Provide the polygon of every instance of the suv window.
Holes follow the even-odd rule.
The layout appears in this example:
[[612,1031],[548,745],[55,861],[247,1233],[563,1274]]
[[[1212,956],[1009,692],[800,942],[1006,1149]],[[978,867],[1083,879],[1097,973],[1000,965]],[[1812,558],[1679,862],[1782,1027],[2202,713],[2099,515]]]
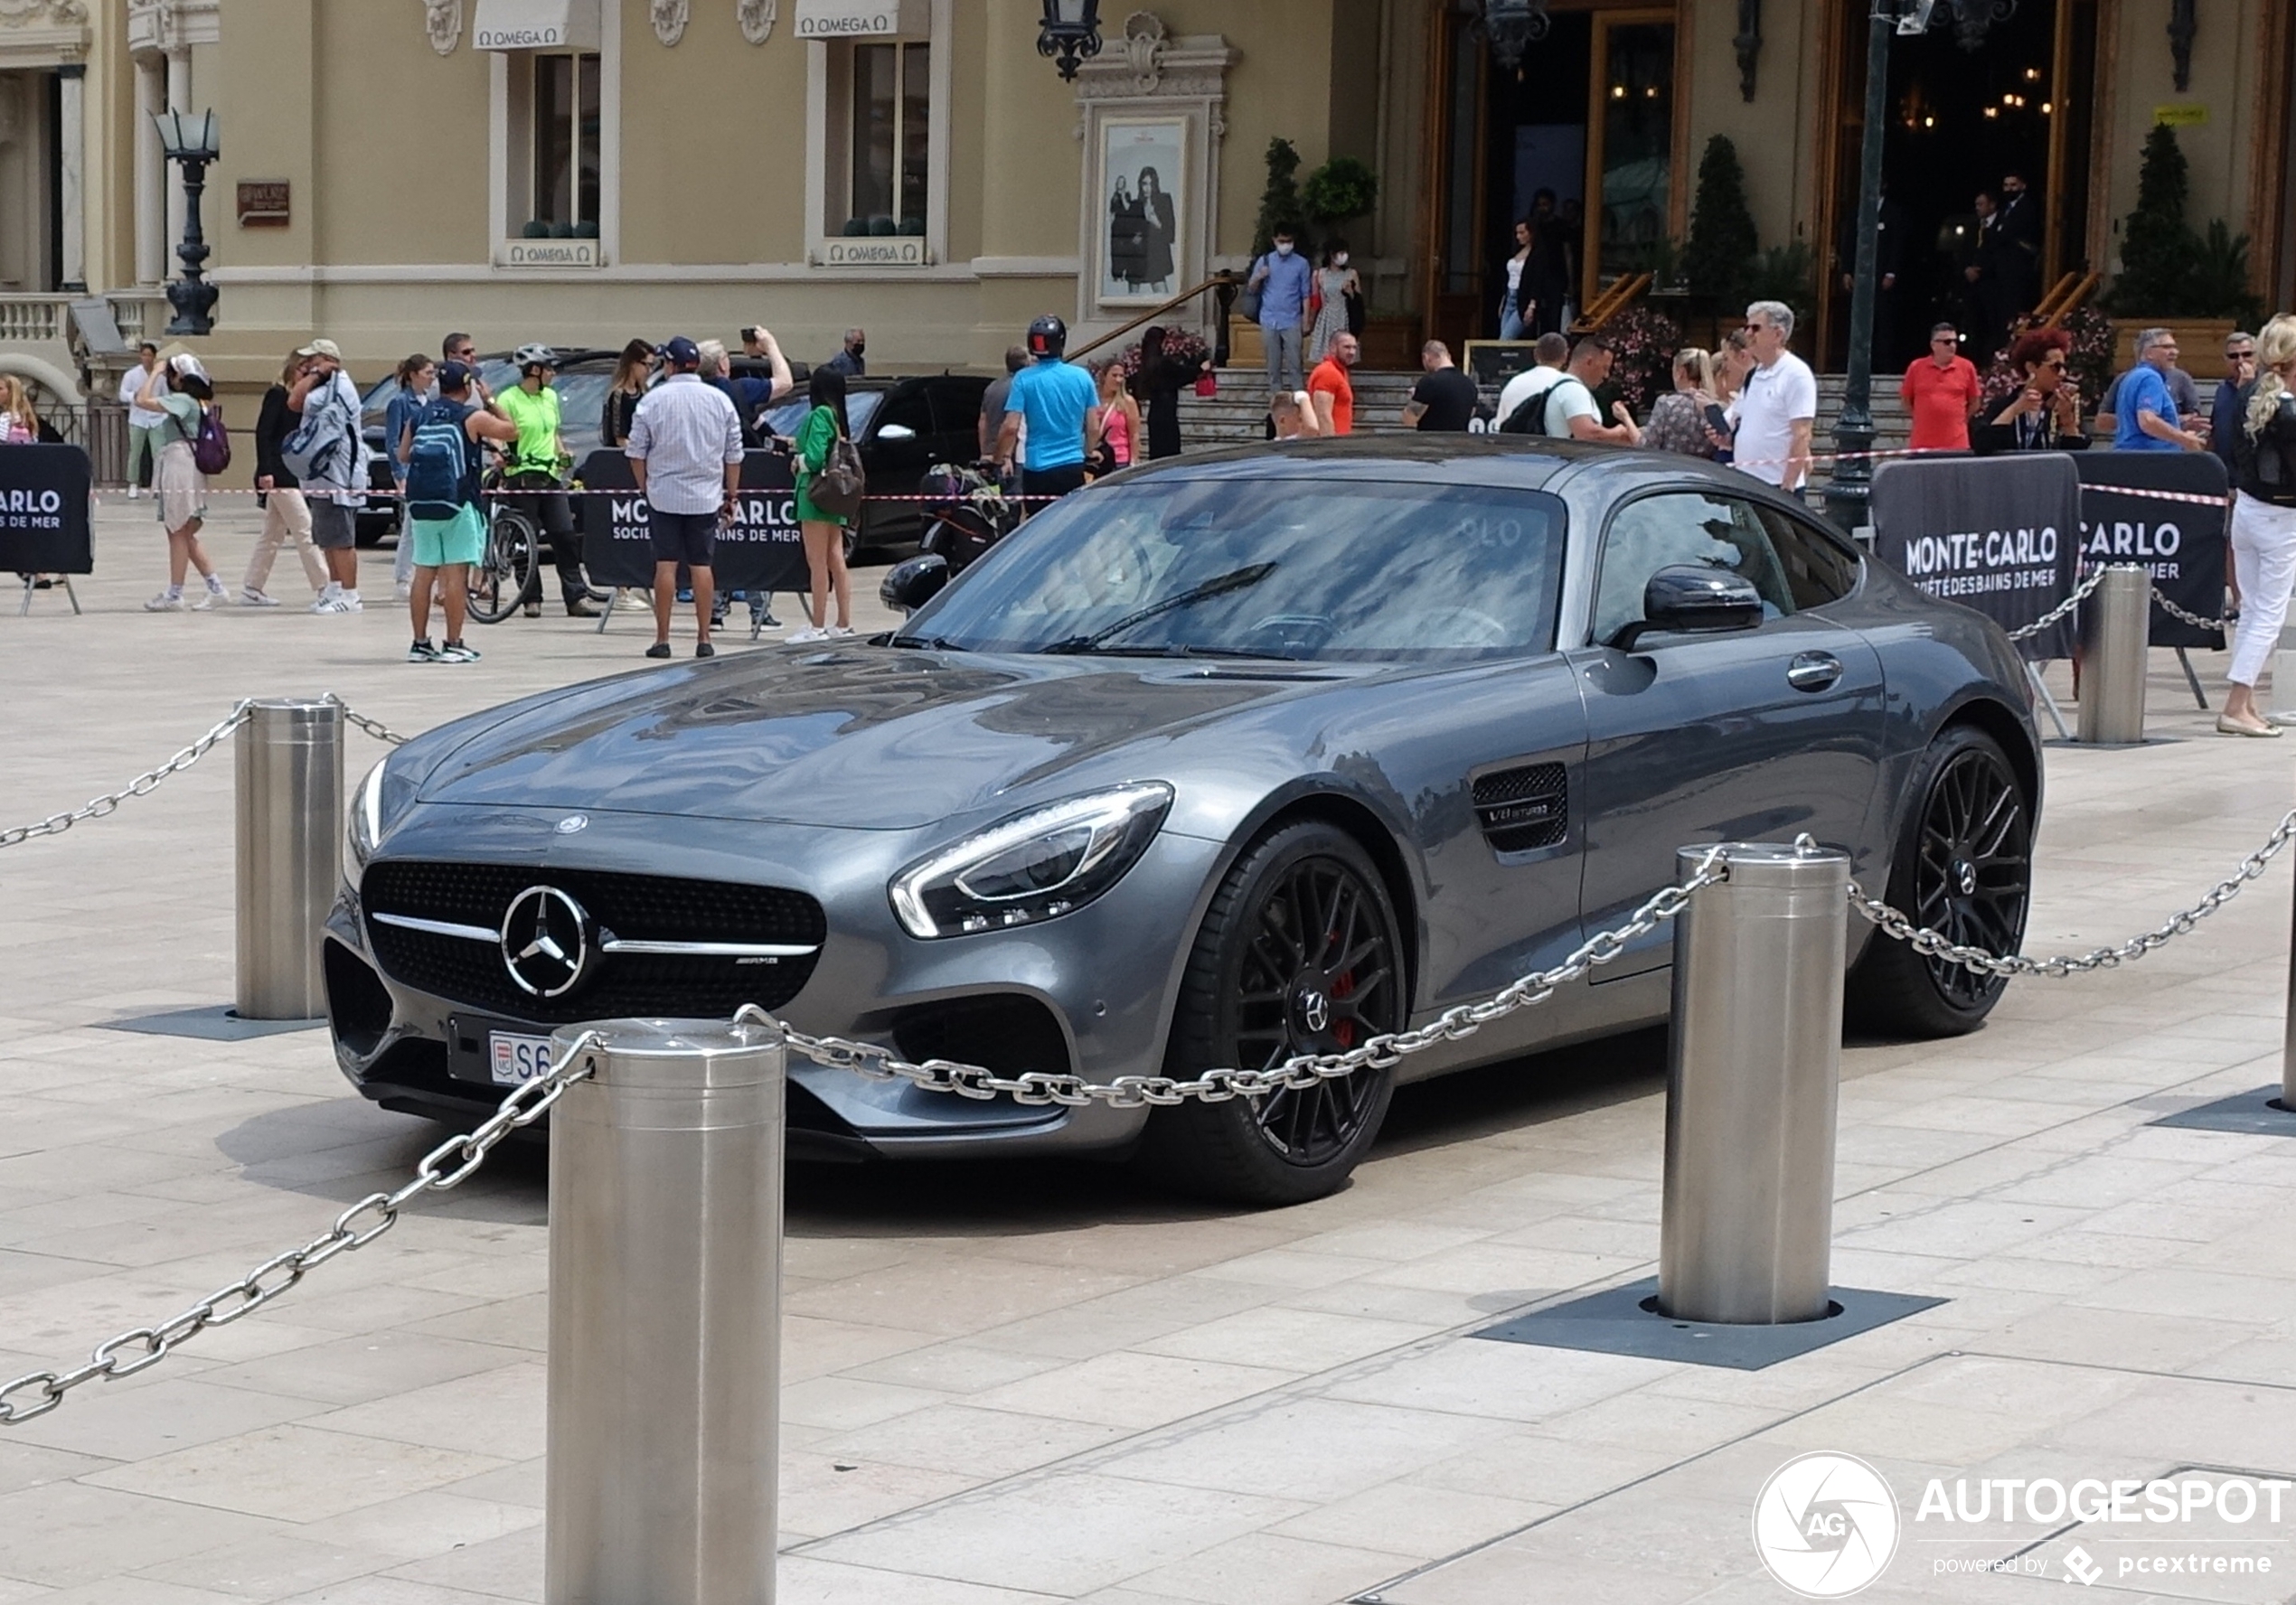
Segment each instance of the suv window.
[[936,433],[972,436],[989,381],[984,379],[952,376],[928,382],[927,389],[932,398]]
[[1859,558],[1834,538],[1784,512],[1765,505],[1757,508],[1780,562],[1797,611],[1809,610],[1846,596],[1855,588],[1859,574]]
[[889,396],[881,410],[882,416],[878,427],[880,433],[886,427],[896,425],[905,426],[920,437],[933,433],[933,421],[928,392],[923,384],[916,384],[896,391]]
[[1608,643],[1623,626],[1643,618],[1643,594],[1650,578],[1663,567],[1684,565],[1723,568],[1750,579],[1764,600],[1765,618],[1784,616],[1797,610],[1796,599],[1756,506],[1738,498],[1705,492],[1674,492],[1642,497],[1622,507],[1614,514],[1604,541],[1592,633],[1595,642]]

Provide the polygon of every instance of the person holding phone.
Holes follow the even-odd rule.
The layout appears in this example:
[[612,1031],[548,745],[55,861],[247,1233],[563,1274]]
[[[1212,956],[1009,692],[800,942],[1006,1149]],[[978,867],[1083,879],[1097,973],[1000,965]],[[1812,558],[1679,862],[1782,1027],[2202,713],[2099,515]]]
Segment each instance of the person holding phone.
[[1727,441],[1727,421],[1714,390],[1712,355],[1702,348],[1688,347],[1676,353],[1672,370],[1674,389],[1656,400],[1644,430],[1643,443],[1647,447],[1713,460],[1720,449],[1716,435]]

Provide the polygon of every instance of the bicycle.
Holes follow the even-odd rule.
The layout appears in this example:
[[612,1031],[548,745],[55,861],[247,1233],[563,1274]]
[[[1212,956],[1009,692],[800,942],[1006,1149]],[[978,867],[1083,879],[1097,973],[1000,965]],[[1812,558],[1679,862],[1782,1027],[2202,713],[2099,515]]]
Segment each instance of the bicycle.
[[499,495],[500,470],[489,473],[485,490],[487,537],[483,559],[472,567],[468,585],[468,614],[475,622],[489,624],[506,619],[540,595],[541,530],[532,515]]

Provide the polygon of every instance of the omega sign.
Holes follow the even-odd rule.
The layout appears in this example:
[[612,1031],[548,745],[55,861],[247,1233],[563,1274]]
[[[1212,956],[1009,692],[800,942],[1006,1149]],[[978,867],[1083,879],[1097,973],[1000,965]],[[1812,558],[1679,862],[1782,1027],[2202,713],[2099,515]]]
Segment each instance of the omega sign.
[[475,47],[481,51],[501,51],[564,48],[575,42],[571,30],[563,24],[500,26],[486,26],[482,23],[474,30]]
[[900,20],[897,6],[888,5],[803,11],[796,19],[795,33],[800,39],[830,39],[890,35],[899,31]]

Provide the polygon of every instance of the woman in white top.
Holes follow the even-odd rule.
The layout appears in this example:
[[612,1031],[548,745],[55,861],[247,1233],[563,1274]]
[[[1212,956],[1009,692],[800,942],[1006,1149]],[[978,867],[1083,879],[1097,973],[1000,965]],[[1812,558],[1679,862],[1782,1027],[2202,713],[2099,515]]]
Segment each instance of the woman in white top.
[[1505,264],[1506,286],[1500,308],[1499,338],[1503,341],[1516,341],[1525,338],[1529,327],[1521,312],[1522,281],[1532,249],[1533,232],[1529,219],[1517,221],[1514,234],[1517,249]]
[[[212,381],[195,357],[182,353],[154,370],[139,394],[136,404],[166,416],[154,480],[159,519],[168,537],[170,581],[165,591],[144,605],[150,611],[206,610],[228,596],[199,538],[205,513],[206,482],[196,463],[193,449],[208,402],[213,398]],[[188,568],[195,568],[205,582],[205,592],[197,601],[187,601],[183,591]]]

